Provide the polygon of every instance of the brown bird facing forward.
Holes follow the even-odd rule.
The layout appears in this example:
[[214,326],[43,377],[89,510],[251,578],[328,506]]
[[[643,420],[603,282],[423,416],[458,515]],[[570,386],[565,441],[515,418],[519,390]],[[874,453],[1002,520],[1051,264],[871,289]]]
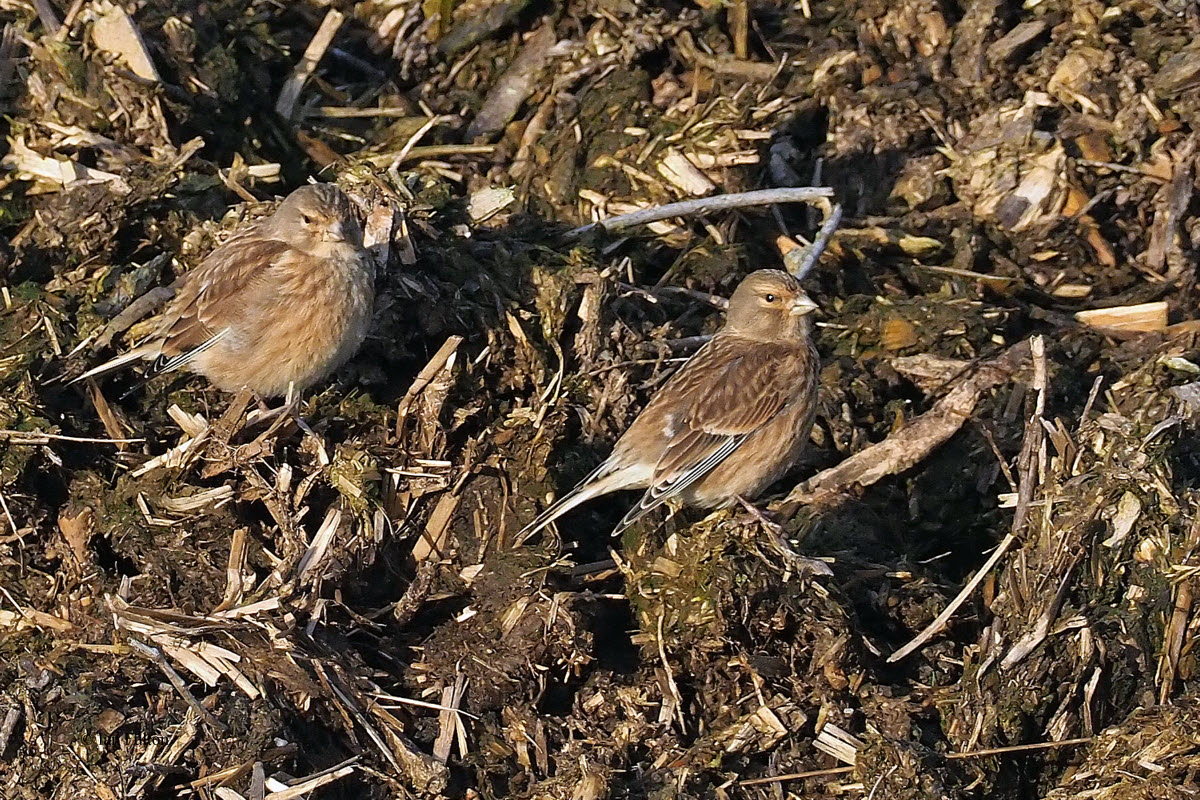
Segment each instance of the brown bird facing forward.
[[617,442],[611,455],[567,495],[554,504],[518,534],[523,539],[587,500],[618,490],[646,489],[641,501],[624,517],[613,534],[619,533],[649,511],[669,502],[708,508],[722,507],[755,496],[781,477],[794,464],[811,432],[820,359],[811,341],[809,314],[818,308],[792,276],[779,270],[758,270],[742,281],[730,300],[725,325],[660,390]]
[[219,389],[233,392],[245,387],[262,397],[284,395],[291,383],[301,390],[327,376],[355,353],[365,339],[374,301],[374,266],[363,246],[363,233],[351,200],[332,183],[303,186],[290,194],[272,214],[214,249],[197,268],[183,277],[158,329],[145,343],[81,375],[72,382],[99,375],[138,360],[154,360],[150,375],[184,368],[204,376]]

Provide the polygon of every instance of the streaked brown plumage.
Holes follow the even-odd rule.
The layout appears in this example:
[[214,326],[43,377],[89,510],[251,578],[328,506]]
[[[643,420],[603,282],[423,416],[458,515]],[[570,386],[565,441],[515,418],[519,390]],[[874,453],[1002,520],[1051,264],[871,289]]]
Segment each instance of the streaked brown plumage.
[[706,508],[726,506],[741,498],[753,498],[781,477],[795,462],[809,436],[814,416],[819,357],[811,341],[809,314],[817,308],[790,274],[776,270],[759,270],[745,278],[731,297],[725,326],[665,384],[617,442],[611,455],[575,488],[522,530],[521,536],[528,536],[593,497],[624,489],[646,489],[642,499],[623,519],[615,532],[622,531],[645,513],[669,501]]
[[332,183],[303,186],[290,194],[271,215],[214,249],[197,268],[183,277],[158,329],[145,343],[81,375],[77,380],[102,374],[137,360],[155,360],[151,374],[184,368],[202,375],[218,388],[230,392],[246,387],[263,397],[283,395],[291,382],[300,390],[326,377],[355,353],[365,338],[374,303],[374,267],[364,248],[362,230],[351,200]]

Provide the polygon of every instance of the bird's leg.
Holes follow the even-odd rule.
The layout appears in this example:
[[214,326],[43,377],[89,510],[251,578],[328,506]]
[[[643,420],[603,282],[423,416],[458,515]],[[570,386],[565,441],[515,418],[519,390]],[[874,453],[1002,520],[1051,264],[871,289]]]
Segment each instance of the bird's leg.
[[784,557],[789,564],[802,574],[808,574],[829,576],[833,574],[827,563],[821,560],[809,558],[800,555],[788,544],[781,525],[769,519],[763,511],[743,497],[737,495],[736,500],[760,523],[767,534],[771,543]]
[[664,521],[664,527],[668,536],[678,532],[680,526],[675,516],[682,510],[682,504],[673,501],[669,501],[665,504],[667,509],[667,515]]
[[667,539],[690,526],[680,522],[677,516],[683,509],[685,505],[676,498],[673,498],[665,503],[665,507],[667,510],[667,515],[663,522],[664,531]]
[[301,417],[299,412],[300,404],[300,395],[289,385],[289,390],[285,398],[285,402],[280,412],[287,415],[305,435],[312,437],[319,444],[323,443],[321,438],[316,434],[305,420]]
[[257,393],[253,393],[254,408],[250,409],[246,416],[245,427],[255,427],[269,422],[273,423],[288,410],[286,405],[275,407],[270,406],[263,397]]
[[257,408],[252,411],[247,419],[247,425],[254,425],[283,416],[290,416],[299,426],[302,422],[296,413],[299,406],[299,394],[290,387],[284,398],[284,402],[279,406],[272,407],[263,396],[256,392],[252,392],[253,399]]

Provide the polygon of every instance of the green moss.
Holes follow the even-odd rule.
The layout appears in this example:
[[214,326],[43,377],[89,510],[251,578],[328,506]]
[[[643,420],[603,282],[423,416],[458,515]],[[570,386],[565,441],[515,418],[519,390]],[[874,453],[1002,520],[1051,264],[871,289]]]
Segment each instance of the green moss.
[[365,514],[373,505],[378,503],[380,474],[377,461],[364,450],[348,445],[341,445],[336,448],[329,467],[329,482],[338,492],[351,509],[360,514]]

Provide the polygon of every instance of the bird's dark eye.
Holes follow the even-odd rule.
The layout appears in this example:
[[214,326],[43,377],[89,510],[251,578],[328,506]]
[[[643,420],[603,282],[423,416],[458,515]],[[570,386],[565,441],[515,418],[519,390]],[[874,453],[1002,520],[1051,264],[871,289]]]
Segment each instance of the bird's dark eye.
[[775,302],[776,298],[776,295],[768,293],[765,297],[766,302],[771,303]]
[[308,214],[301,214],[303,222],[307,225],[311,225],[315,223],[315,216]]

